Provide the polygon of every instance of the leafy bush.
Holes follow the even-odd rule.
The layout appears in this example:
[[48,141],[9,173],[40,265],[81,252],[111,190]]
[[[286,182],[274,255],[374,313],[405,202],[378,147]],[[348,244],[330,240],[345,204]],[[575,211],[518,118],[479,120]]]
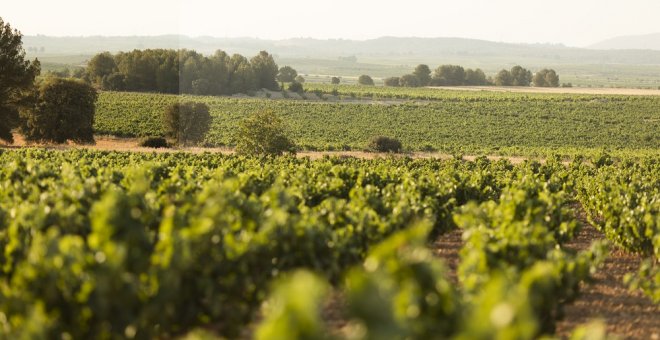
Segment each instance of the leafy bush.
[[167,107],[163,114],[163,121],[167,136],[174,138],[178,144],[194,144],[202,142],[210,127],[211,119],[209,108],[205,103],[185,102],[183,103],[175,103]]
[[379,136],[372,139],[369,145],[369,149],[376,152],[385,152],[400,153],[402,150],[402,144],[398,139],[383,136]]
[[143,147],[152,148],[166,148],[170,147],[166,139],[162,137],[148,137],[144,139],[139,143],[139,146]]
[[297,81],[294,81],[290,83],[288,87],[288,90],[292,92],[301,93],[303,92],[303,87],[302,83]]
[[374,85],[374,82],[372,78],[368,75],[361,75],[358,79],[358,83],[361,85],[365,85],[372,86]]
[[43,142],[64,143],[69,140],[79,143],[94,143],[93,128],[97,92],[92,86],[79,80],[56,78],[50,78],[41,84],[33,95],[33,105],[21,112],[22,125],[21,130],[27,140]]
[[242,155],[282,155],[284,152],[295,153],[294,144],[286,137],[284,126],[280,118],[274,113],[269,111],[255,113],[240,122],[236,137],[236,153]]

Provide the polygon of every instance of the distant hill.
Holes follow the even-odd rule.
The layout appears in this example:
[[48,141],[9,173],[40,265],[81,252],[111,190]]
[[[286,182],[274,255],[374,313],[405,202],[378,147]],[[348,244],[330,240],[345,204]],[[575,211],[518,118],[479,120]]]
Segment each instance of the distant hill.
[[[240,53],[246,55],[254,55],[260,50],[266,50],[282,58],[312,58],[335,59],[355,56],[359,60],[366,58],[396,61],[401,60],[439,61],[443,60],[456,61],[464,61],[468,64],[488,63],[498,63],[504,65],[511,63],[550,64],[617,64],[640,65],[660,65],[660,51],[654,52],[629,50],[602,50],[575,48],[549,44],[516,44],[457,38],[409,38],[387,37],[362,41],[338,39],[324,40],[301,38],[281,40],[266,40],[251,38],[232,38],[192,37],[173,35],[164,36],[104,37],[68,37],[24,36],[24,45],[30,54],[54,54],[69,55],[92,54],[106,50],[112,52],[151,48],[182,48],[193,49],[207,54],[219,49],[232,53]],[[659,51],[660,49],[660,34],[657,39]]]
[[607,50],[635,49],[654,50],[660,50],[660,33],[654,33],[654,34],[622,36],[605,40],[589,46],[589,48]]

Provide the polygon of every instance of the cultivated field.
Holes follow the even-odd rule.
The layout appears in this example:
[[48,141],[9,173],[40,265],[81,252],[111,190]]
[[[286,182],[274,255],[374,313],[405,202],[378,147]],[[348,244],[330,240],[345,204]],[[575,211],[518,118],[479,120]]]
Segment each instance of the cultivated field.
[[[165,338],[314,339],[453,338],[460,339],[565,337],[606,339],[606,334],[650,340],[660,337],[660,272],[658,268],[660,249],[660,97],[589,94],[556,94],[376,88],[349,86],[311,88],[317,100],[181,96],[141,93],[101,92],[95,117],[96,145],[31,145],[16,135],[16,143],[0,150],[0,240],[5,250],[0,258],[1,334],[11,338],[28,335],[34,338]],[[193,100],[209,104],[213,121],[204,147],[156,149],[138,147],[140,137],[163,134],[161,115],[167,104]],[[301,150],[296,157],[247,157],[233,155],[234,131],[245,116],[267,109],[284,118],[289,134]],[[375,134],[399,138],[410,152],[399,156],[362,152]],[[331,93],[338,101],[322,99]]]
[[[363,331],[363,338],[379,338],[388,333],[417,338],[442,337],[470,338],[498,334],[516,334],[515,338],[604,332],[650,339],[658,336],[656,272],[658,241],[658,185],[659,158],[614,161],[606,157],[566,165],[551,159],[544,164],[525,162],[440,160],[328,158],[316,160],[289,158],[258,159],[207,153],[145,153],[69,150],[22,149],[0,152],[0,221],[4,235],[2,310],[9,318],[2,331],[10,337],[25,332],[26,324],[37,323],[31,334],[46,338],[65,333],[76,339],[94,336],[143,338],[189,336],[272,339],[291,339],[302,333],[314,339],[333,334],[344,339]],[[633,319],[616,312],[632,297],[636,299]],[[622,277],[628,272],[636,293],[629,296]],[[605,325],[580,326],[596,317],[604,317]],[[574,309],[589,304],[600,307],[577,313]],[[628,268],[615,267],[622,260],[630,261]],[[621,304],[608,304],[609,299],[621,299]]]
[[206,145],[230,147],[234,144],[233,131],[240,120],[253,112],[268,110],[279,114],[287,125],[289,134],[301,149],[311,151],[363,151],[373,136],[383,135],[398,138],[409,151],[439,152],[444,154],[546,156],[556,153],[568,155],[600,153],[604,150],[611,152],[655,154],[660,146],[660,97],[650,96],[637,97],[627,96],[529,94],[463,91],[459,92],[428,89],[394,89],[345,86],[339,88],[339,97],[363,98],[362,103],[317,101],[161,95],[157,94],[102,92],[98,101],[95,125],[98,134],[131,137],[153,136],[164,134],[160,117],[165,106],[178,101],[199,101],[209,105],[213,118],[211,130],[206,137]]

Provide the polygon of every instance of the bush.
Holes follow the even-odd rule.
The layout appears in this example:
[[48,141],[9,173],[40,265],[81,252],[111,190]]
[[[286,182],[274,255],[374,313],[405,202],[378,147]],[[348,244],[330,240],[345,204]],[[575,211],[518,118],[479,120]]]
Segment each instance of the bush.
[[139,143],[139,146],[143,147],[152,148],[166,148],[170,147],[166,139],[162,137],[148,137],[144,139]]
[[338,85],[336,84],[340,84],[340,78],[338,77],[332,77],[331,80],[331,84]]
[[400,85],[400,78],[398,77],[390,77],[385,79],[384,80],[384,84],[385,86],[394,87],[399,87]]
[[251,115],[240,122],[235,139],[236,139],[236,154],[249,156],[268,155],[281,155],[286,152],[295,153],[295,145],[290,141],[286,135],[283,123],[279,117],[274,113],[269,111],[257,112]]
[[370,76],[366,75],[361,75],[358,79],[358,83],[361,85],[365,85],[372,86],[374,85],[374,81],[373,80]]
[[297,81],[294,81],[290,83],[288,87],[288,90],[292,92],[301,93],[303,92],[303,84]]
[[21,112],[21,131],[28,141],[59,143],[64,143],[69,140],[79,143],[94,143],[93,126],[95,111],[95,103],[97,99],[97,92],[92,86],[80,80],[56,78],[50,78],[42,83],[33,95],[33,105]]
[[369,145],[369,149],[376,152],[383,152],[400,153],[402,150],[402,144],[398,139],[383,136],[379,136],[372,139]]
[[163,121],[167,136],[175,139],[178,144],[196,144],[202,142],[210,127],[211,119],[209,108],[205,103],[185,102],[183,103],[176,103],[167,107],[163,114]]

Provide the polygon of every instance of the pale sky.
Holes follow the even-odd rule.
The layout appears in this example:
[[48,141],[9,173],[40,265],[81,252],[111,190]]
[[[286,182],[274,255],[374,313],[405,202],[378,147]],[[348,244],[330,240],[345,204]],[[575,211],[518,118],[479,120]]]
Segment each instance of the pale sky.
[[660,33],[660,0],[456,0],[452,1],[430,0],[326,0],[322,1],[284,0],[106,0],[50,0],[20,1],[2,0],[0,16],[27,35],[77,36],[108,35],[112,36],[178,34],[194,36],[235,37],[255,37],[267,39],[281,39],[297,37],[367,39],[384,36],[417,37],[457,37],[509,42],[537,43],[561,43],[571,46],[584,46],[609,38],[622,35]]

